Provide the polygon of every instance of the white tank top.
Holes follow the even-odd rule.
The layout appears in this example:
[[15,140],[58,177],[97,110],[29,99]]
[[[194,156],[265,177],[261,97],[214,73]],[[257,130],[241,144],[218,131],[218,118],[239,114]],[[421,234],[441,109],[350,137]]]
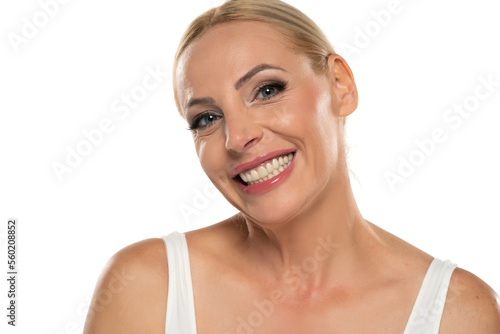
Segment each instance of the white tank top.
[[[161,238],[165,241],[168,263],[169,281],[165,330],[165,334],[197,334],[191,274],[187,243],[183,233],[174,232]],[[422,285],[403,334],[438,334],[448,288],[452,273],[457,266],[449,261],[442,261],[434,258],[424,278]]]

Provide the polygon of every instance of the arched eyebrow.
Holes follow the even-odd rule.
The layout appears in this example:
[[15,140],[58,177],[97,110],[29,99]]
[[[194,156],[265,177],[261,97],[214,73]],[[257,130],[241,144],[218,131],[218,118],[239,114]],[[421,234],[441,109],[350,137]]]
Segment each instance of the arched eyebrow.
[[250,70],[236,82],[234,86],[236,90],[239,90],[243,84],[249,80],[255,75],[260,72],[264,70],[271,69],[275,69],[287,72],[287,71],[280,67],[268,64],[261,64],[254,67]]
[[215,100],[213,98],[209,97],[202,97],[204,98],[199,98],[191,99],[186,103],[185,110],[187,110],[193,106],[198,105],[215,104]]
[[[243,76],[236,82],[234,86],[236,90],[239,90],[243,84],[249,80],[255,75],[260,72],[269,69],[275,69],[287,72],[286,70],[280,67],[268,64],[261,64],[256,66],[251,69]],[[215,104],[215,100],[210,97],[203,97],[199,98],[191,99],[186,103],[185,110],[187,110],[192,107],[196,105],[211,104]]]

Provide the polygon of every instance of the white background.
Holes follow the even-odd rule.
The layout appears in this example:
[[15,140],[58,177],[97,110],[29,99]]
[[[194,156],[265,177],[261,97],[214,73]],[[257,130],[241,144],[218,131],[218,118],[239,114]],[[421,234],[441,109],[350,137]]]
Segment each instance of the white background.
[[[0,10],[1,41],[0,84],[0,187],[1,253],[6,254],[6,221],[13,216],[19,220],[19,272],[18,327],[8,333],[81,333],[89,301],[99,274],[108,258],[124,246],[146,238],[159,237],[174,230],[185,231],[212,224],[235,212],[221,196],[199,195],[209,190],[208,182],[199,165],[187,127],[175,109],[170,80],[171,64],[179,38],[189,22],[219,1],[119,1],[75,0],[60,5],[57,13],[16,51],[8,37],[22,32],[25,18],[31,21],[41,10],[39,1],[3,1]],[[339,45],[359,46],[356,54],[345,55],[354,72],[360,96],[359,109],[348,118],[347,138],[351,148],[349,157],[353,188],[364,217],[436,257],[452,260],[485,280],[496,290],[500,290],[499,196],[500,86],[487,98],[456,128],[442,119],[447,109],[471,99],[482,77],[500,81],[500,57],[498,7],[490,0],[462,1],[400,0],[398,11],[383,28],[372,15],[388,8],[390,0],[350,1],[289,0],[317,22],[340,52]],[[52,167],[53,162],[65,163],[68,147],[75,149],[85,138],[82,132],[97,128],[102,120],[109,118],[115,126],[81,163],[59,181]],[[429,138],[436,128],[442,128],[446,137],[411,175],[391,190],[384,176],[386,172],[397,172],[400,156],[407,159],[418,148],[414,141]],[[122,120],[112,109],[113,102],[141,85],[147,67],[169,73],[168,77]],[[6,280],[0,284],[2,328],[6,328]],[[371,28],[366,45],[361,45],[359,31]],[[199,210],[190,216],[182,216],[180,207]],[[6,272],[6,255],[0,255],[2,272]]]

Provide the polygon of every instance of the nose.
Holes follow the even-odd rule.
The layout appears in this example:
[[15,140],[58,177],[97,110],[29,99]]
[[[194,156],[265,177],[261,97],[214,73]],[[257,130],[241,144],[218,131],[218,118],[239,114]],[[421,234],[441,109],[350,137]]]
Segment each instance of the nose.
[[244,112],[235,114],[225,116],[225,131],[226,139],[225,146],[227,150],[235,152],[243,152],[256,145],[261,139],[263,135],[262,128]]

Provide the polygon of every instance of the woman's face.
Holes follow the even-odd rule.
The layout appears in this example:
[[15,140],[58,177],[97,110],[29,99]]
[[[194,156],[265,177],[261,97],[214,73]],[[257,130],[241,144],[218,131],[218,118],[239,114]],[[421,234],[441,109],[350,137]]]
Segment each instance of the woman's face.
[[207,175],[228,201],[254,222],[275,224],[305,213],[335,191],[344,169],[343,145],[339,131],[339,116],[350,112],[335,77],[335,72],[349,71],[343,61],[329,61],[331,69],[327,74],[315,74],[306,56],[292,52],[284,37],[269,26],[260,22],[243,21],[221,24],[206,32],[183,53],[177,68],[177,92],[182,111],[192,130],[196,150],[202,167]]

